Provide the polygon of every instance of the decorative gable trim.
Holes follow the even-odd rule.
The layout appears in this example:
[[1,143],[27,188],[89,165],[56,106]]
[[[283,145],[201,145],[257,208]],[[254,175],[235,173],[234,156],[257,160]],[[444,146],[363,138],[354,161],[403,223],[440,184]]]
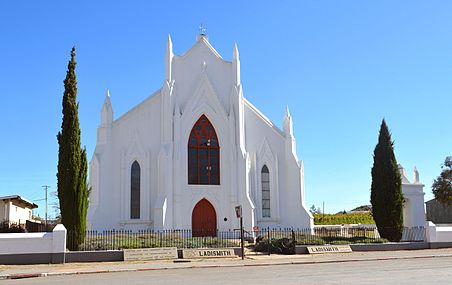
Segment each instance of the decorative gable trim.
[[227,118],[227,114],[223,105],[220,101],[216,91],[211,82],[206,72],[203,71],[191,99],[182,112],[185,113],[185,109],[192,113],[194,113],[196,109],[199,109],[199,106],[205,104],[212,108],[212,110],[220,115],[225,119]]
[[225,61],[221,56],[210,43],[205,37],[200,37],[200,38],[189,50],[182,54],[178,56],[174,56],[181,59],[183,59],[182,60],[188,57],[199,45],[203,45],[207,47],[215,56],[215,57],[224,62],[228,62],[230,61]]

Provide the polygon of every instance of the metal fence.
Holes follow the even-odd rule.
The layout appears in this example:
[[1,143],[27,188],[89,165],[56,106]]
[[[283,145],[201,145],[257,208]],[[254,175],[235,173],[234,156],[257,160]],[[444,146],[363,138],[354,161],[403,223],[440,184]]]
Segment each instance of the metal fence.
[[402,235],[401,243],[402,242],[421,242],[426,241],[426,228],[422,227],[414,227],[412,228],[404,228]]
[[[116,250],[132,248],[170,247],[185,248],[227,248],[240,246],[240,230],[206,232],[205,235],[212,235],[204,237],[202,232],[193,232],[190,230],[164,230],[160,231],[148,230],[140,230],[136,231],[128,230],[107,230],[105,231],[87,231],[85,238],[78,246],[70,243],[75,243],[75,233],[68,230],[68,248],[77,248],[82,251],[103,250]],[[277,228],[263,228],[258,231],[245,231],[245,239],[248,244],[257,243],[263,241],[274,241],[280,239],[287,239],[292,240],[298,245],[346,244],[361,243],[384,243],[389,241],[381,238],[376,228],[362,227],[354,227],[352,228],[323,228],[307,229]],[[405,228],[402,235],[402,241],[425,241],[425,228]]]
[[[86,236],[82,243],[76,247],[70,242],[75,242],[75,233],[68,230],[68,248],[77,248],[82,251],[101,250],[114,250],[136,248],[168,247],[187,248],[223,248],[236,247],[240,246],[240,231],[214,231],[214,236],[203,236],[202,232],[197,231],[194,237],[192,230],[164,230],[160,231],[148,230],[140,230],[136,231],[128,230],[107,230],[103,231],[86,231]],[[212,235],[212,231],[208,231],[205,235]]]
[[47,224],[45,223],[39,223],[28,220],[27,219],[25,226],[27,232],[52,232],[54,227],[56,226],[56,223],[52,223],[48,222]]

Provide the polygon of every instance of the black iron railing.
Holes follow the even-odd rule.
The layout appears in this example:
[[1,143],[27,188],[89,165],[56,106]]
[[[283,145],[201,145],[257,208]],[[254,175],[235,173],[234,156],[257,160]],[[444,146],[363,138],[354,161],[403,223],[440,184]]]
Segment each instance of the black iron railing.
[[[240,233],[233,231],[217,231],[212,234],[212,231],[207,231],[205,235],[198,230],[193,237],[192,230],[163,230],[159,231],[149,230],[140,230],[136,231],[128,230],[107,230],[103,231],[86,231],[86,236],[82,243],[78,246],[79,250],[85,251],[98,250],[112,250],[138,248],[165,247],[190,248],[227,248],[240,246]],[[74,232],[68,231],[68,242],[74,241]],[[72,246],[68,244],[68,249]]]
[[[136,231],[128,230],[106,230],[104,231],[86,231],[86,235],[83,241],[76,247],[68,243],[75,242],[75,236],[74,232],[68,231],[67,236],[68,248],[77,248],[82,251],[103,250],[115,250],[137,248],[168,247],[187,248],[228,248],[240,246],[240,230],[220,231],[207,231],[203,233],[199,231],[193,232],[190,230],[140,230]],[[368,227],[335,227],[331,228],[325,227],[317,227],[313,229],[275,228],[263,228],[256,231],[245,231],[245,240],[248,245],[255,244],[266,240],[271,242],[284,239],[290,240],[299,245],[347,244],[360,243],[382,243],[389,242],[385,239],[381,238],[376,228]],[[405,228],[402,235],[402,241],[425,241],[425,228]]]

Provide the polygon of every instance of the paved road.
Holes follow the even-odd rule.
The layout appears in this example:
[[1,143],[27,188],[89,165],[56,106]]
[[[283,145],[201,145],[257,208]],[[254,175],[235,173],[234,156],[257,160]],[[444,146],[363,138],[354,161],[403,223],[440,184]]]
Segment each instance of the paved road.
[[61,276],[35,278],[31,279],[11,280],[5,280],[3,284],[63,284],[67,285],[74,284],[169,284],[173,285],[192,284],[244,284],[248,285],[259,284],[377,284],[452,284],[452,257],[437,257],[433,258],[422,258],[398,260],[386,260],[314,264],[280,265],[241,267],[234,267],[191,269],[175,269],[132,272],[107,273]]

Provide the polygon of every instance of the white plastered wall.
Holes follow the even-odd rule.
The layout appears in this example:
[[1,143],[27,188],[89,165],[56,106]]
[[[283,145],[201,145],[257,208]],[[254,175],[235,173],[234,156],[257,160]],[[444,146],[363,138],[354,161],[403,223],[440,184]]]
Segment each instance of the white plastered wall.
[[[182,56],[173,55],[171,39],[168,40],[166,60],[167,76],[162,88],[140,104],[110,124],[107,114],[102,117],[107,123],[100,126],[103,138],[99,138],[91,165],[90,179],[93,195],[89,210],[89,225],[94,229],[124,228],[129,229],[190,229],[193,207],[204,197],[215,207],[218,230],[226,230],[238,228],[238,221],[235,217],[234,207],[242,204],[246,229],[260,224],[277,226],[312,227],[312,218],[304,206],[304,196],[302,167],[293,154],[286,134],[273,124],[243,98],[240,82],[238,52],[235,46],[233,62],[225,61],[213,48],[204,36],[200,36],[194,46]],[[188,185],[187,170],[187,144],[190,131],[201,115],[205,115],[215,128],[220,145],[220,185]],[[141,164],[141,215],[139,220],[130,220],[130,167],[135,159]],[[260,210],[260,169],[266,163],[271,172],[271,205],[272,217],[264,222]],[[106,106],[102,112],[112,112]]]
[[403,213],[404,219],[404,227],[412,228],[413,227],[424,227],[426,220],[425,210],[424,195],[423,189],[424,185],[419,182],[419,174],[415,167],[413,174],[412,182],[409,181],[405,170],[400,164],[399,166],[399,170],[402,176],[402,192],[405,200],[404,205]]

